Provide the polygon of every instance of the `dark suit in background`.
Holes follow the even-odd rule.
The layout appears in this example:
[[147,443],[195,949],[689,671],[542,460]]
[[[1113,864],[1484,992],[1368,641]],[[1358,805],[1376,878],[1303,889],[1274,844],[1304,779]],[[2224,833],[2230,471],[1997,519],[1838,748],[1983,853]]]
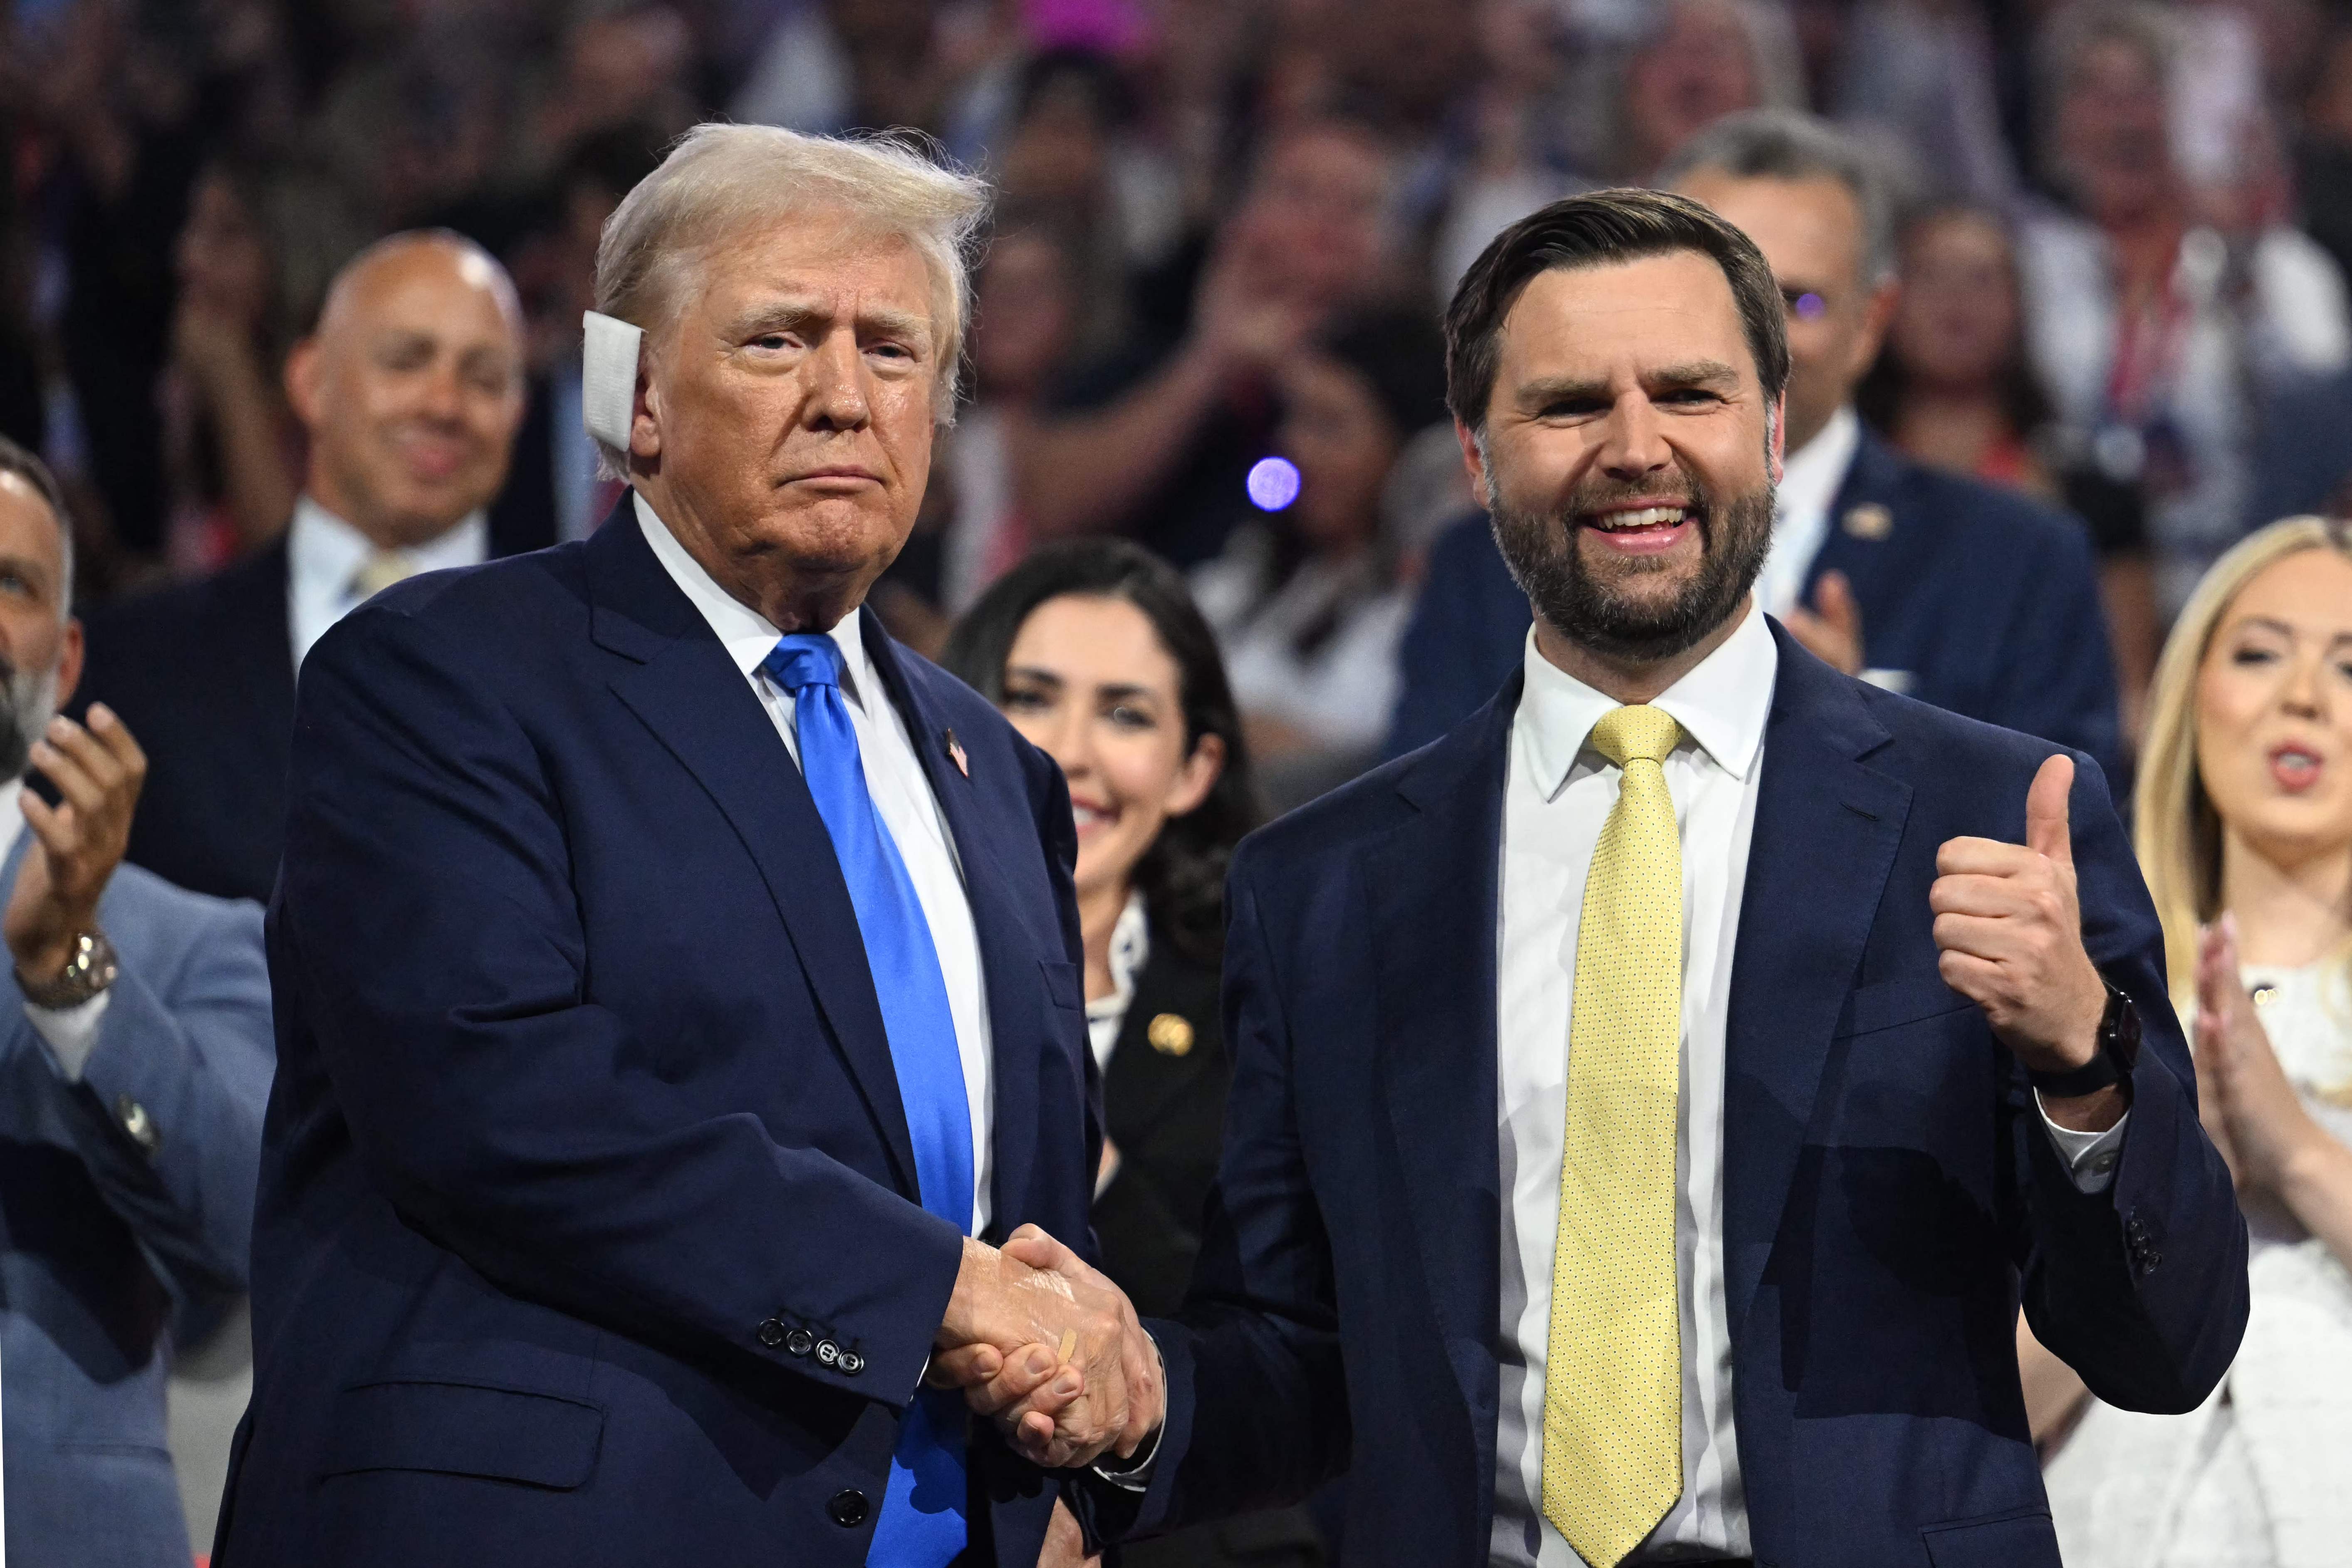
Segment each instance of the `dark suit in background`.
[[[233,1462],[215,1561],[229,1568],[774,1563],[845,1568],[865,1563],[898,1431],[957,1278],[961,1234],[918,1206],[908,1121],[849,892],[809,788],[751,685],[656,556],[625,507],[587,542],[398,584],[333,628],[305,663],[293,756],[287,851],[268,935],[279,1047],[254,1240],[255,1393]],[[1070,873],[1076,833],[1060,773],[978,695],[894,643],[862,612],[864,646],[908,731],[960,860],[977,935],[992,1045],[992,1240],[1025,1222],[1084,1239],[1097,1135]],[[977,1422],[970,1448],[974,1561],[1034,1562],[1055,1489]]]
[[[181,886],[214,894],[266,901],[271,894],[283,839],[289,747],[295,714],[295,669],[289,604],[289,556],[283,533],[274,543],[205,579],[96,607],[85,618],[88,654],[76,711],[96,699],[113,708],[139,738],[151,762],[127,857]],[[492,556],[518,554],[552,543],[551,515],[502,502],[489,513]]]
[[[2036,1333],[2110,1403],[2157,1412],[2193,1408],[2232,1357],[2247,1315],[2246,1239],[2226,1169],[2199,1126],[2189,1051],[2168,1002],[2158,924],[2097,772],[2082,765],[2071,801],[2085,949],[2147,1019],[2123,1157],[2107,1191],[2080,1192],[2052,1147],[2021,1069],[1975,1008],[1941,981],[1928,900],[1939,845],[1963,833],[2021,841],[2027,786],[2051,747],[1892,695],[1828,670],[1775,625],[1780,650],[1731,977],[1724,1075],[1722,1237],[1737,1440],[1756,1562],[1788,1568],[2056,1568],[2058,1559],[2020,1387],[2012,1338],[2021,1297]],[[1192,1301],[1180,1321],[1151,1323],[1169,1368],[1170,1410],[1139,1527],[1292,1500],[1346,1469],[1350,1568],[1473,1568],[1488,1561],[1496,1479],[1500,1245],[1496,943],[1506,773],[1519,679],[1436,745],[1365,777],[1251,837],[1234,860],[1225,973],[1226,1030],[1237,1079]],[[1114,1531],[1134,1495],[1089,1486],[1085,1497]]]
[[[1216,1173],[1232,1068],[1222,1029],[1219,967],[1180,950],[1164,930],[1156,927],[1103,1082],[1106,1134],[1120,1154],[1119,1168],[1093,1206],[1093,1220],[1104,1272],[1126,1291],[1139,1315],[1171,1315],[1183,1301],[1198,1256],[1204,1205]],[[1124,1548],[1120,1561],[1128,1568],[1316,1568],[1327,1561],[1321,1533],[1306,1508],[1285,1508],[1245,1514]]]
[[[1830,528],[1805,578],[1808,605],[1822,573],[1837,570],[1850,580],[1859,608],[1867,664],[1908,674],[1907,695],[2089,754],[2114,779],[2123,778],[2117,695],[2093,555],[2084,529],[2070,517],[2013,492],[1919,465],[1865,430],[1831,511]],[[1481,516],[1454,525],[1437,543],[1402,653],[1402,685],[1387,750],[1395,757],[1440,737],[1481,705],[1519,665],[1531,612]]]
[[1219,1016],[1218,967],[1182,953],[1163,930],[1155,929],[1103,1082],[1106,1136],[1119,1152],[1119,1167],[1093,1207],[1093,1221],[1105,1270],[1142,1314],[1169,1314],[1182,1303],[1197,1255],[1203,1205],[1215,1173],[1231,1071]]

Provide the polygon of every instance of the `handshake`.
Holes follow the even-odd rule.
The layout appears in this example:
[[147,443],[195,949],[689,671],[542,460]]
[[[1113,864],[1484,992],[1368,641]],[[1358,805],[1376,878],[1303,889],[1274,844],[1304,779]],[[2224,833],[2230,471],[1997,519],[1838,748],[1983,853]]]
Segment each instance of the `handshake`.
[[973,1410],[994,1420],[1015,1450],[1042,1468],[1089,1465],[1107,1453],[1130,1459],[1157,1429],[1163,1416],[1165,1392],[1160,1355],[1121,1291],[1041,1228],[1024,1224],[998,1249],[967,1238],[956,1282],[926,1378],[932,1386],[961,1388]]

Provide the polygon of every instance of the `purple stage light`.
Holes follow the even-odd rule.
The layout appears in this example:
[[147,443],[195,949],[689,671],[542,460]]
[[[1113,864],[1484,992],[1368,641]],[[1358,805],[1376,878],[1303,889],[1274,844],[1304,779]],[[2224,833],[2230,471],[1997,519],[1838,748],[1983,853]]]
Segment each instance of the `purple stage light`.
[[1247,495],[1260,510],[1274,512],[1286,508],[1297,499],[1301,487],[1300,472],[1293,463],[1279,456],[1268,456],[1255,463],[1249,471],[1245,481]]
[[1800,295],[1793,303],[1794,313],[1800,318],[1808,320],[1815,319],[1823,314],[1827,308],[1824,299],[1817,293],[1807,291]]

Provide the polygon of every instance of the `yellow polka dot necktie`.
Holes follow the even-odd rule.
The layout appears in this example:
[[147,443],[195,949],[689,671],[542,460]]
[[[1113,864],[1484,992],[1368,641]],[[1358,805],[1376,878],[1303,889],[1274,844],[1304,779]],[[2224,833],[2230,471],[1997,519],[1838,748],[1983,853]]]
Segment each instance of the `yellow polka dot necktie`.
[[1591,744],[1622,770],[1619,797],[1602,829],[1590,868],[1578,935],[1568,1073],[1564,1155],[1544,1391],[1543,1512],[1591,1568],[1613,1568],[1648,1535],[1682,1493],[1681,1364],[1675,1248],[1676,1124],[1681,1004],[1683,874],[1675,816],[1662,764],[1680,737],[1675,720],[1653,706],[1618,706],[1595,725]]

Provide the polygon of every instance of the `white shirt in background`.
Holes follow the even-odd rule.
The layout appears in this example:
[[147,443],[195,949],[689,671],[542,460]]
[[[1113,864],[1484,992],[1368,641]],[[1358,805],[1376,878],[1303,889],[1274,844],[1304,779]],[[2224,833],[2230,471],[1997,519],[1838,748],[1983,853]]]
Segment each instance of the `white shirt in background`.
[[[990,1222],[992,1157],[992,1095],[991,1036],[976,930],[952,837],[930,789],[903,717],[887,695],[861,640],[858,612],[854,610],[829,632],[845,660],[840,690],[856,737],[869,792],[914,885],[941,969],[961,1058],[971,1124],[974,1186],[971,1234],[980,1235]],[[782,633],[764,618],[727,593],[674,537],[640,494],[633,497],[638,524],[659,562],[706,620],[751,687],[797,765],[796,699],[770,680],[761,667]]]
[[[356,528],[305,495],[299,499],[288,532],[289,635],[297,669],[324,632],[368,597],[355,591],[355,580],[377,549]],[[489,559],[487,513],[478,509],[430,541],[396,553],[418,572],[479,564]]]
[[1776,515],[1770,549],[1756,588],[1758,601],[1768,613],[1783,618],[1801,602],[1807,577],[1829,534],[1832,510],[1858,450],[1861,434],[1859,418],[1851,405],[1842,406],[1813,439],[1784,458],[1782,480],[1776,491]]

